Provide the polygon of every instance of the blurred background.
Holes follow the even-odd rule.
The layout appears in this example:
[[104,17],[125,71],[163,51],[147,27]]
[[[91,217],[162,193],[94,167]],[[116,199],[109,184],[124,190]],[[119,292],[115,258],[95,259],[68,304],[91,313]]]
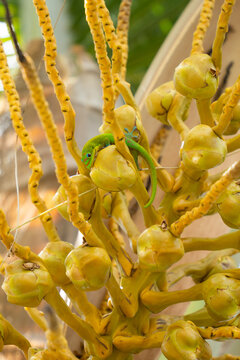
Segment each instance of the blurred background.
[[[189,2],[189,0],[133,0],[130,23],[129,40],[129,55],[127,79],[131,84],[134,92],[135,92],[151,62],[162,43],[183,10]],[[55,33],[58,40],[58,49],[60,54],[68,53],[70,45],[77,44],[82,45],[87,52],[94,57],[94,53],[92,39],[85,19],[84,10],[84,0],[47,0],[47,2],[52,20],[55,24]],[[22,45],[26,45],[29,41],[41,35],[33,6],[32,1],[20,0],[8,0],[13,18],[13,22],[20,41]],[[116,24],[120,0],[106,0],[106,3],[115,24]],[[0,4],[0,20],[4,23],[5,11],[2,4]],[[0,37],[4,37],[6,41],[10,41],[5,34]]]

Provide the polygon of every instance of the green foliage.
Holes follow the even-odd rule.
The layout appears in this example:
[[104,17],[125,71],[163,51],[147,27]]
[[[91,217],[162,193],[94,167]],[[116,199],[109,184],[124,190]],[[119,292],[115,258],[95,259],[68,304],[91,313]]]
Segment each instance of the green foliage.
[[[190,0],[135,0],[132,4],[132,13],[130,22],[129,41],[129,55],[127,79],[131,84],[133,91],[135,91],[159,48],[173,25]],[[71,29],[73,33],[74,42],[81,44],[94,56],[92,39],[85,19],[84,10],[84,1],[69,0],[67,3],[71,18]],[[120,0],[106,0],[107,5],[115,25],[117,21],[117,16]]]
[[[15,31],[19,38],[20,33],[19,22],[19,0],[8,0],[9,9],[12,17],[12,22],[14,26]],[[0,22],[5,22],[6,17],[6,13],[4,5],[0,1]],[[10,40],[10,37],[9,38]]]

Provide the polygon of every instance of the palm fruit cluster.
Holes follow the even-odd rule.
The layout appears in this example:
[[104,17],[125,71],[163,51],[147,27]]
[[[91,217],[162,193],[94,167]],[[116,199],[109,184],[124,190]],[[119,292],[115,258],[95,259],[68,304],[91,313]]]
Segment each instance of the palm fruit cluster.
[[[198,24],[193,36],[191,54],[176,67],[173,78],[146,94],[146,106],[151,116],[162,123],[156,143],[149,144],[140,110],[125,78],[128,52],[128,30],[131,0],[121,0],[117,25],[113,23],[104,0],[85,0],[85,12],[92,36],[102,81],[103,99],[103,123],[99,130],[104,136],[90,139],[82,154],[75,139],[75,113],[64,84],[56,66],[57,46],[51,21],[45,0],[33,0],[45,43],[45,65],[48,76],[53,85],[65,120],[64,133],[68,149],[76,163],[77,175],[69,176],[61,142],[32,59],[20,49],[15,37],[14,41],[21,70],[48,141],[55,165],[59,185],[53,201],[61,216],[81,232],[84,242],[79,246],[72,245],[72,240],[60,238],[48,208],[38,191],[39,183],[42,174],[41,159],[23,122],[19,97],[7,63],[3,46],[0,41],[0,76],[9,105],[13,126],[28,158],[32,174],[29,180],[29,195],[38,212],[49,242],[38,255],[29,248],[16,243],[7,222],[4,210],[0,208],[0,237],[9,254],[1,263],[2,287],[10,303],[24,307],[28,314],[45,334],[46,348],[36,348],[4,318],[0,315],[0,350],[10,344],[17,346],[28,360],[73,360],[78,358],[92,360],[132,360],[136,353],[153,348],[160,349],[168,360],[212,360],[212,351],[208,340],[240,339],[240,271],[232,256],[240,251],[240,160],[236,161],[232,166],[212,175],[211,169],[225,163],[226,156],[240,148],[239,127],[240,77],[212,101],[217,92],[222,60],[222,47],[235,0],[223,0],[211,53],[207,55],[202,43],[212,15],[215,0],[203,0]],[[180,159],[179,167],[174,175],[161,167],[158,161],[161,154],[161,137],[166,126],[178,132],[182,143],[179,153]],[[215,238],[184,238],[182,234],[185,228],[197,219],[215,214],[229,227],[229,233]],[[201,309],[187,315],[181,314],[169,315],[161,312],[176,303],[203,300]],[[63,324],[73,329],[85,343],[81,354],[73,354],[66,340]],[[157,184],[163,200],[154,199],[154,204],[150,202],[145,183],[148,173],[141,170],[150,165],[152,185]],[[86,293],[105,288],[105,296],[100,307],[89,301]],[[199,250],[210,250],[203,258],[192,263],[184,262],[184,253]],[[134,200],[142,213],[145,228],[142,232],[134,221],[132,204]],[[197,124],[191,128],[185,123],[189,118],[189,107],[194,102],[197,108]],[[191,277],[194,285],[180,290],[171,287],[186,277]],[[120,94],[126,104],[116,109],[115,103]],[[38,308],[44,299],[48,305],[44,315]],[[231,354],[223,354],[216,359],[236,359]],[[60,294],[60,290],[64,291],[68,302]]]

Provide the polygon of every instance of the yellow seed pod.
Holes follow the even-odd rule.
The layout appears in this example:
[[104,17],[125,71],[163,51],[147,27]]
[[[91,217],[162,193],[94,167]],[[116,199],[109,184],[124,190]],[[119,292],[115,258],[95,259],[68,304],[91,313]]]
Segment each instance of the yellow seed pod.
[[225,224],[231,228],[238,229],[240,229],[240,183],[236,182],[232,182],[228,187],[221,195],[217,201],[216,206],[217,210]]
[[176,91],[172,80],[169,82],[165,83],[157,88],[152,92],[149,94],[146,100],[146,105],[147,109],[151,116],[161,121],[164,125],[169,125],[167,118],[168,111],[173,101]]
[[232,278],[227,274],[221,273],[217,273],[208,278],[203,284],[202,294],[206,305],[207,310],[210,316],[214,319],[219,321],[223,320],[227,320],[232,318],[239,314],[240,309],[239,305],[240,293],[240,281],[236,279]]
[[163,353],[168,360],[175,360],[179,359],[186,360],[208,360],[212,359],[212,354],[210,345],[202,338],[198,331],[197,327],[190,321],[186,321],[180,320],[168,326],[164,339],[162,343],[161,349]]
[[227,147],[225,142],[215,134],[211,127],[203,124],[199,124],[191,129],[187,135],[183,143],[180,153],[182,160],[186,168],[199,171],[207,170],[216,166],[222,163],[226,157],[227,151]]
[[110,276],[111,272],[111,261],[106,251],[102,248],[85,246],[82,246],[78,248],[71,251],[68,255],[65,261],[66,269],[66,273],[69,278],[77,289],[85,291],[91,291],[99,289],[103,287],[108,280]]
[[[123,132],[124,132],[126,128],[128,131],[132,131],[132,130],[136,124],[136,113],[133,107],[129,105],[126,104],[114,109],[114,112],[115,118]],[[101,125],[99,129],[100,133],[112,133],[112,128],[105,122]]]
[[137,179],[137,176],[133,165],[124,159],[122,155],[118,152],[115,145],[111,145],[99,151],[93,166],[90,173],[90,177],[96,186],[104,190],[111,192],[115,192],[124,190],[129,188],[134,185]]
[[[81,174],[71,176],[71,180],[76,184],[78,188],[79,198],[79,212],[83,213],[86,218],[89,218],[93,205],[95,201],[95,186],[92,182],[88,177]],[[67,196],[65,191],[62,185],[61,185],[54,196],[53,199],[54,204],[57,205],[67,200]],[[69,216],[67,209],[68,209],[68,204],[63,204],[62,206],[57,208],[59,212],[66,220],[70,221]]]
[[19,259],[7,265],[5,269],[5,278],[2,287],[7,296],[8,301],[11,303],[28,307],[38,307],[45,295],[49,293],[54,286],[54,284],[50,275],[46,268],[41,264],[29,262]]
[[164,230],[158,225],[153,225],[145,230],[139,237],[137,241],[137,252],[141,268],[154,272],[163,272],[173,264],[179,260],[184,254],[184,248],[182,242],[179,238],[174,237],[168,230]]
[[56,285],[60,286],[70,283],[69,279],[66,275],[65,260],[70,251],[74,249],[73,245],[69,243],[61,241],[56,242],[51,242],[46,245],[44,249],[40,252],[39,256],[43,259],[44,263]]
[[175,86],[177,91],[183,95],[190,98],[199,99],[197,100],[206,99],[210,99],[215,93],[217,89],[218,84],[218,80],[216,74],[216,69],[210,56],[206,54],[199,54],[194,54],[187,58],[182,61],[175,70],[174,79]]

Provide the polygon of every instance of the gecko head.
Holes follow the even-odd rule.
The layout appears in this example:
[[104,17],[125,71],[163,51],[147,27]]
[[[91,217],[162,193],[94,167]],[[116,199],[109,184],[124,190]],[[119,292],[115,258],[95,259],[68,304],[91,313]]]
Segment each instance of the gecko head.
[[91,160],[92,154],[90,152],[86,152],[88,153],[82,154],[82,161],[86,166],[89,170],[91,166]]

